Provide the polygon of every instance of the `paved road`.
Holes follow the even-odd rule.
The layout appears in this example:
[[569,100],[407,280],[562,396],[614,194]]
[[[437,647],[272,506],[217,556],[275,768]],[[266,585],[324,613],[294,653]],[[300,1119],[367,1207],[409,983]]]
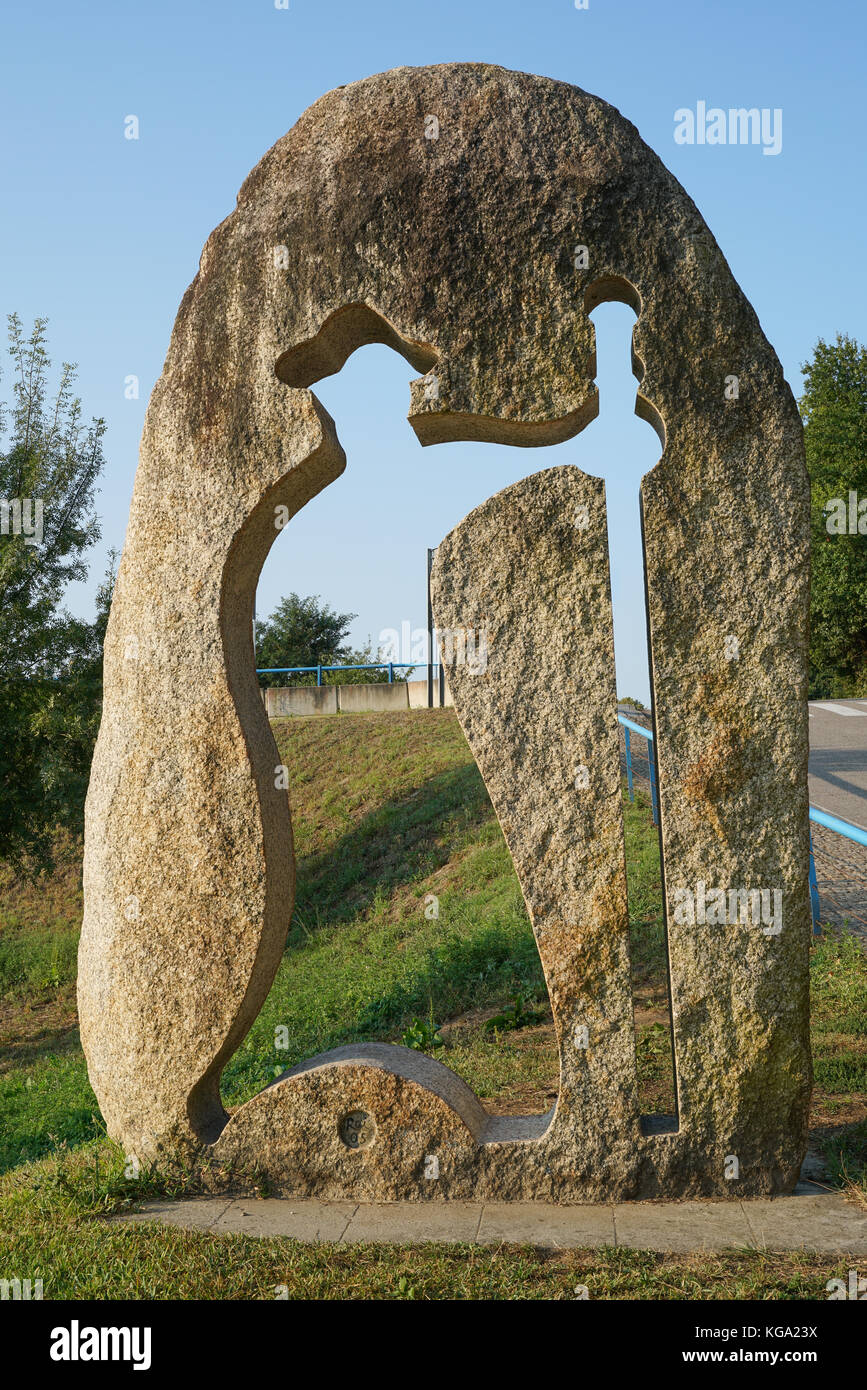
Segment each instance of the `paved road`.
[[810,702],[810,741],[809,778],[811,803],[820,809],[867,829],[867,699]]

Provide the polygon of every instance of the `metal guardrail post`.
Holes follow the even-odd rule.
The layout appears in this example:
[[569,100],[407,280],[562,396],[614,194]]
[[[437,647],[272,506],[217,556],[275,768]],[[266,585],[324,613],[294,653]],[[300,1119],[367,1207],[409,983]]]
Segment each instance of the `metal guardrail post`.
[[393,663],[389,661],[388,666],[388,682],[389,684],[393,683],[394,675],[394,670]]
[[658,797],[657,786],[657,778],[654,749],[652,744],[648,742],[648,757],[650,776],[651,800],[652,817],[654,825],[659,825]]
[[634,801],[633,774],[632,769],[630,730],[624,726],[625,742],[626,764],[628,791],[630,801]]
[[434,635],[433,614],[430,587],[430,583],[434,552],[432,548],[427,548],[427,610],[428,644],[427,689],[427,708],[433,708],[433,671],[434,649]]
[[820,905],[811,832],[810,833],[809,876],[809,880],[812,926],[813,935],[820,935],[821,929],[819,921],[820,915]]
[[316,682],[317,686],[321,686],[322,682],[322,668],[321,664],[317,664],[316,671]]

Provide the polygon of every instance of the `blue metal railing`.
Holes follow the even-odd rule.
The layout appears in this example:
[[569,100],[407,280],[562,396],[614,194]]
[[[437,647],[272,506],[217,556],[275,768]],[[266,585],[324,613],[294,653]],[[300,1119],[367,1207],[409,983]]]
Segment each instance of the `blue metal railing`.
[[[653,823],[659,825],[658,785],[653,731],[618,712],[617,719],[624,729],[627,788],[630,800],[634,800],[635,761],[646,762],[650,794]],[[412,670],[425,667],[426,663],[380,662],[354,665],[322,665],[281,668],[257,668],[257,674],[316,674],[316,686],[321,686],[323,672],[374,670],[388,670],[388,683],[393,683],[395,670]],[[812,823],[862,847],[867,848],[867,831],[859,827],[823,811],[811,804],[809,808],[809,818]],[[819,933],[820,900],[811,832],[810,841],[809,879],[811,909],[814,933]],[[637,753],[632,747],[632,734],[636,734],[646,741],[647,754]],[[434,663],[434,670],[438,669],[438,663]]]
[[401,669],[413,670],[427,664],[420,662],[411,663],[391,662],[374,663],[355,665],[331,665],[299,666],[288,668],[257,668],[256,675],[268,674],[316,673],[316,686],[322,686],[322,672],[370,670],[388,669],[388,683],[394,683],[394,670]]
[[[646,740],[647,746],[648,779],[650,783],[652,812],[654,824],[658,824],[658,796],[655,757],[653,747],[654,737],[652,731],[618,712],[618,720],[624,728],[627,784],[630,801],[634,799],[633,770],[633,751],[631,745],[631,734],[636,733]],[[831,831],[851,842],[867,848],[867,832],[862,828],[823,811],[809,804],[809,818],[812,823]],[[820,900],[811,832],[810,841],[809,879],[812,918],[814,935],[819,933]]]

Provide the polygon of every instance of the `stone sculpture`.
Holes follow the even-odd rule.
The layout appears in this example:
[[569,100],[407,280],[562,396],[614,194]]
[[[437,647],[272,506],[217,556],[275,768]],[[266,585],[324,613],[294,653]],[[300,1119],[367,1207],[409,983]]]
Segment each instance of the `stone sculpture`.
[[[257,1169],[283,1192],[357,1198],[542,1198],[575,1201],[668,1195],[750,1196],[790,1189],[803,1159],[811,1078],[808,1037],[807,616],[809,495],[798,412],[776,357],[694,204],[629,122],[604,101],[565,84],[478,63],[392,71],[328,93],[272,148],[242,186],[236,210],[212,233],[179,312],[164,370],[149,403],[128,530],[105,645],[105,703],[88,799],[79,993],[82,1045],[110,1135],[143,1160],[179,1153],[206,1158],[216,1170]],[[657,429],[665,451],[642,488],[678,1106],[669,1124],[642,1123],[637,1103],[603,484],[570,467],[541,471],[480,506],[440,546],[433,578],[437,622],[454,632],[485,632],[485,667],[445,653],[458,715],[487,784],[522,882],[550,990],[561,1054],[560,1098],[549,1116],[490,1118],[469,1088],[437,1060],[385,1043],[345,1047],[297,1067],[229,1116],[220,1099],[220,1073],[260,1010],[280,960],[292,907],[293,863],[289,806],[254,670],[250,623],[258,571],[283,524],[345,466],[333,423],[309,388],[366,342],[388,343],[421,375],[411,385],[410,422],[422,444],[461,439],[539,446],[573,437],[597,412],[592,308],[609,298],[633,305],[637,411]]]

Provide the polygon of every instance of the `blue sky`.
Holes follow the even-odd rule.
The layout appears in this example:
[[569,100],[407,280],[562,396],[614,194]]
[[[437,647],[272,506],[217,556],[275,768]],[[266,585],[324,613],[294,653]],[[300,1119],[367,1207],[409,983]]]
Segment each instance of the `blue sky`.
[[[334,87],[398,65],[481,60],[559,78],[600,95],[630,118],[695,200],[761,320],[796,394],[801,390],[800,366],[817,340],[843,330],[865,340],[863,95],[867,21],[852,0],[744,0],[698,8],[693,0],[591,0],[583,11],[570,0],[515,3],[290,0],[286,11],[269,0],[153,0],[142,6],[13,1],[5,10],[0,90],[1,310],[48,317],[52,359],[77,361],[85,414],[105,416],[107,467],[98,501],[104,535],[88,583],[69,592],[72,611],[88,614],[108,545],[122,545],[146,404],[166,352],[174,316],[209,232],[228,214],[246,173],[317,97]],[[425,625],[424,551],[493,491],[542,468],[568,461],[607,479],[619,692],[647,697],[642,581],[637,524],[637,482],[658,458],[656,436],[632,414],[636,386],[628,366],[632,312],[618,304],[596,311],[602,415],[574,440],[547,451],[460,444],[421,449],[405,419],[413,369],[384,347],[365,348],[315,390],[334,417],[349,460],[346,474],[295,518],[274,545],[259,586],[258,609],[264,614],[289,590],[320,594],[338,610],[358,612],[352,635],[358,642],[405,623]],[[697,104],[778,109],[783,113],[782,152],[766,157],[759,146],[677,145],[674,112]],[[140,120],[140,140],[124,139],[124,117]],[[129,374],[140,378],[139,400],[123,396]]]

